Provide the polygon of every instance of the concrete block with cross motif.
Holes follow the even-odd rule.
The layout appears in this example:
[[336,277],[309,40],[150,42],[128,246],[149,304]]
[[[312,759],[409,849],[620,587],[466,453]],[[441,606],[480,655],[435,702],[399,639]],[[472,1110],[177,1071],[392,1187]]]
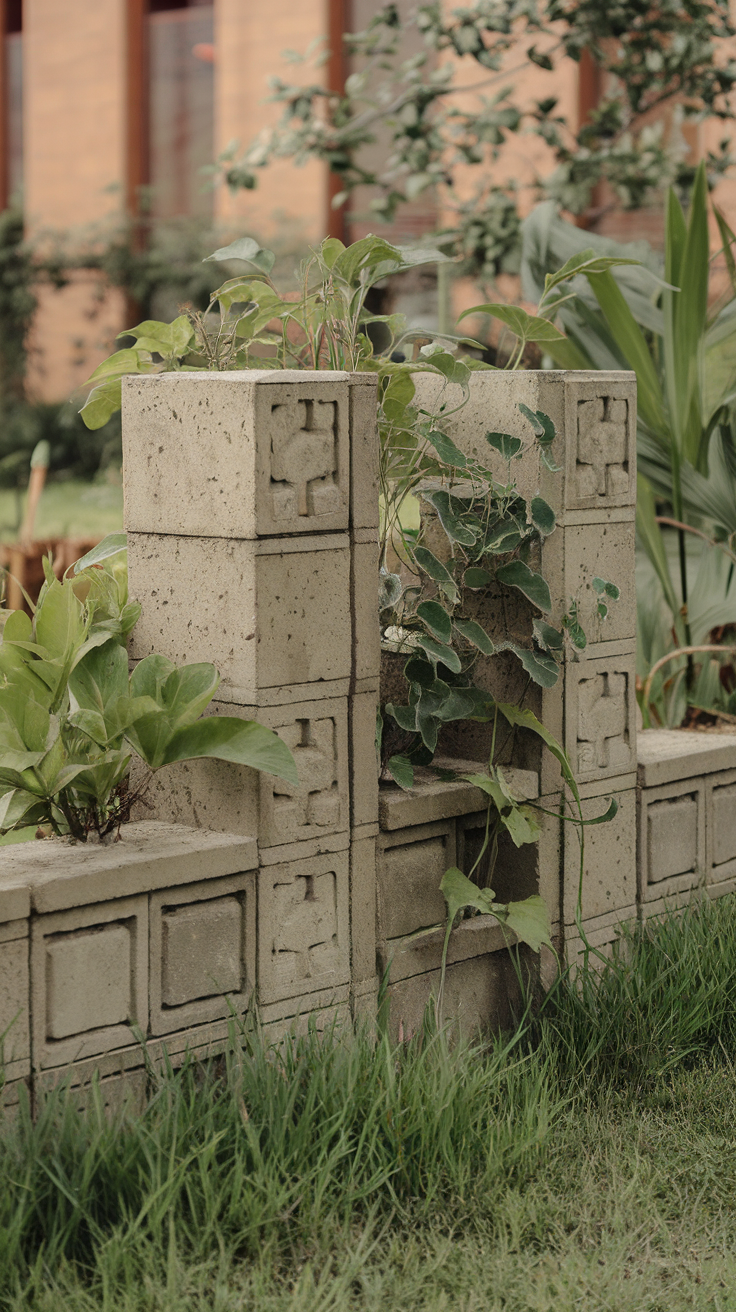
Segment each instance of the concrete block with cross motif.
[[245,539],[348,529],[350,495],[348,374],[335,372],[247,370],[243,371],[162,374],[123,380],[123,423],[127,529],[137,532]]
[[349,903],[349,854],[344,851],[264,867],[259,872],[258,990],[260,1003],[266,1004],[350,982]]

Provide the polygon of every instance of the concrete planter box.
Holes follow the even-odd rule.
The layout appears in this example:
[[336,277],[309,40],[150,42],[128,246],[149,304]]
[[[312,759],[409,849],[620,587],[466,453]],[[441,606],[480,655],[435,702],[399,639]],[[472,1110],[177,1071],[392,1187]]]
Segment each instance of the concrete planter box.
[[666,906],[686,902],[695,888],[703,888],[713,897],[736,890],[736,734],[717,734],[672,730],[648,730],[640,733],[638,759],[638,872],[641,913],[644,917],[658,913]]
[[125,827],[123,840],[105,847],[46,840],[4,849],[0,871],[0,1030],[8,1028],[4,1056],[7,1081],[28,1080],[35,1088],[63,1074],[83,1085],[97,1069],[106,1088],[126,1074],[130,1089],[144,1081],[144,1059],[179,1058],[186,1049],[213,1052],[226,1038],[231,1009],[242,1015],[249,1007],[256,975],[256,842],[251,838],[203,832],[157,822],[141,822]]

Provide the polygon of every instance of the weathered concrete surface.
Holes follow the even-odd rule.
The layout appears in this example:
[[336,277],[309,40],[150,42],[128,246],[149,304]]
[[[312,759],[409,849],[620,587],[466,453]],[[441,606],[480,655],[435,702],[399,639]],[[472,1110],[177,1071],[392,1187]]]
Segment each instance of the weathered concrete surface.
[[638,779],[640,786],[649,788],[679,780],[736,768],[736,734],[714,734],[661,729],[639,731],[637,748],[638,758]]
[[257,847],[254,838],[198,831],[187,827],[155,821],[142,821],[124,826],[122,840],[105,845],[74,843],[61,840],[49,840],[13,845],[4,849],[0,866],[0,910],[3,910],[2,893],[7,884],[26,899],[22,904],[38,913],[59,911],[201,879],[204,868],[212,878],[255,868],[258,862]]

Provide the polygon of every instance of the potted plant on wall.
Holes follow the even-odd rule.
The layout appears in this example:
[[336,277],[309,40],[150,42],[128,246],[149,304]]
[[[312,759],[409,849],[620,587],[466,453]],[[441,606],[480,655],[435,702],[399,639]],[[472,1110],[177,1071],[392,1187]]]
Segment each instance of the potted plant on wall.
[[[129,674],[125,640],[140,615],[140,606],[127,598],[127,575],[122,558],[126,536],[110,535],[58,581],[46,559],[46,579],[31,617],[22,611],[4,612],[0,665],[0,833],[22,837],[66,835],[80,842],[118,837],[135,801],[141,798],[153,773],[173,762],[208,756],[265,771],[296,785],[296,765],[287,746],[274,732],[255,722],[224,716],[203,717],[220,683],[216,668],[208,662],[177,667],[163,655],[151,654]],[[131,788],[129,771],[136,758],[139,763],[138,782]]]

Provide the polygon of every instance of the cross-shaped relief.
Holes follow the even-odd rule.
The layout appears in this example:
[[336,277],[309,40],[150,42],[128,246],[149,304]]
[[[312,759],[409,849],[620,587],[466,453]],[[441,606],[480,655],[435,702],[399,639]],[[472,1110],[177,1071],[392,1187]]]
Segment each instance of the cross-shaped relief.
[[278,926],[272,949],[273,962],[278,971],[299,980],[321,975],[334,970],[338,945],[337,892],[335,873],[328,872],[323,874],[298,876],[292,881],[274,885],[275,922]]
[[335,480],[338,461],[336,434],[336,402],[296,400],[271,406],[271,468],[270,473],[273,515],[275,520],[286,521],[301,517],[330,514],[341,509],[341,495]]
[[578,403],[577,417],[576,496],[581,499],[627,495],[629,489],[629,476],[627,431],[628,403],[626,399],[601,397]]
[[631,768],[631,754],[628,721],[628,675],[624,672],[604,672],[580,681],[578,685],[578,761],[580,772],[617,769],[626,770]]
[[339,828],[341,816],[341,801],[338,789],[337,772],[336,726],[333,718],[301,719],[278,729],[279,735],[294,754],[300,785],[290,785],[281,780],[273,781],[273,826],[278,842],[287,842],[310,836],[316,832]]

